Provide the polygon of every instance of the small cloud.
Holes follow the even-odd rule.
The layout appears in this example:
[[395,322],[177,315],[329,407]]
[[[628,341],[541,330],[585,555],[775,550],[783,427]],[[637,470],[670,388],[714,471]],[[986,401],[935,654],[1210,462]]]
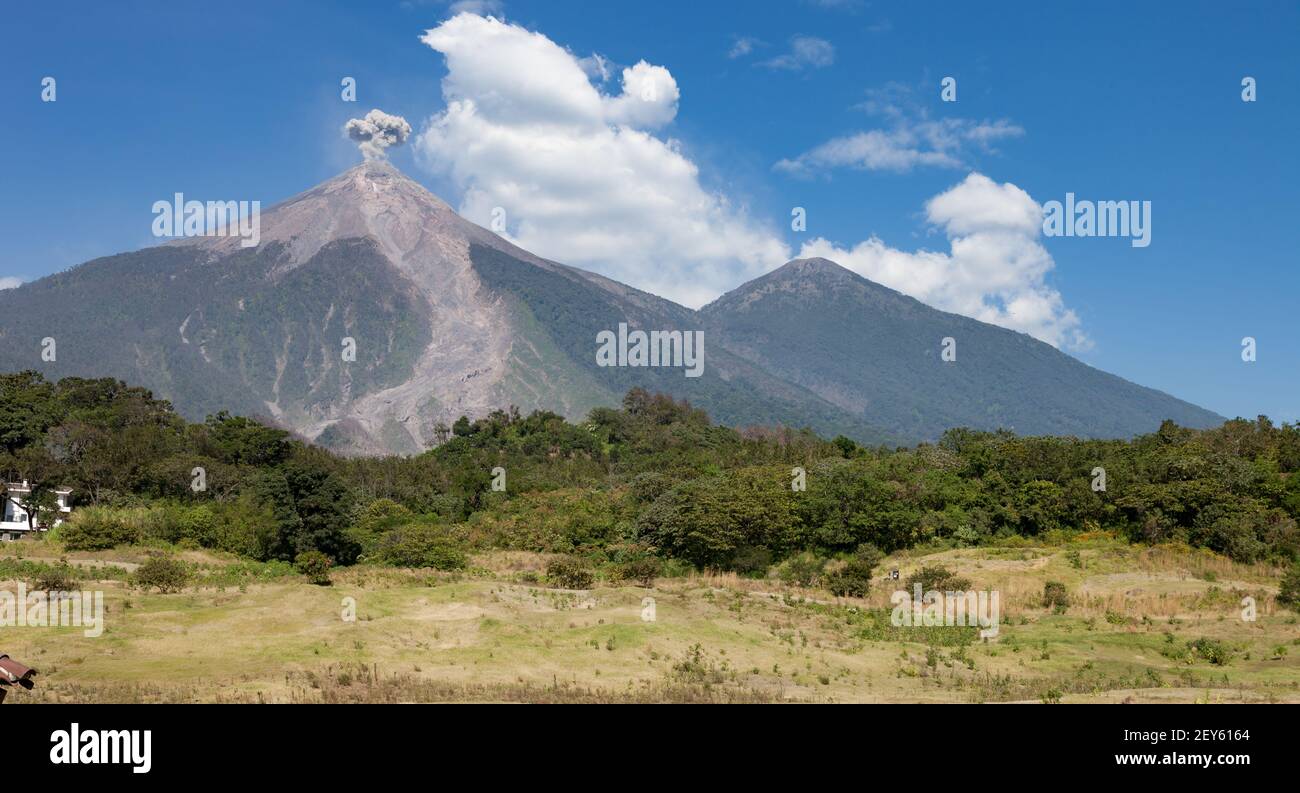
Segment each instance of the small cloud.
[[860,10],[866,5],[865,0],[804,0],[806,4],[826,10],[854,12]]
[[736,36],[732,46],[728,53],[728,58],[734,59],[746,56],[752,53],[756,47],[763,46],[763,42],[755,37],[747,36]]
[[454,16],[461,13],[502,16],[504,11],[504,3],[500,0],[402,0],[400,7],[408,11],[412,11],[433,6],[447,6],[449,15]]
[[809,68],[820,68],[828,66],[834,62],[835,48],[830,42],[816,37],[799,35],[792,38],[790,52],[761,63],[761,65],[774,69],[797,71]]
[[479,15],[495,14],[500,15],[504,9],[503,3],[499,0],[454,0],[449,7],[449,12],[453,15],[464,13],[469,13]]
[[0,290],[12,289],[16,288],[24,283],[24,279],[16,276],[5,276],[0,278]]
[[1024,136],[1023,128],[1006,119],[977,120],[954,117],[933,120],[907,87],[892,83],[885,88],[868,92],[868,99],[857,108],[886,119],[888,128],[867,130],[833,138],[793,158],[782,159],[773,166],[775,170],[797,176],[805,177],[843,167],[861,170],[906,172],[918,167],[962,168],[967,166],[966,155],[973,150],[996,154],[996,141]]
[[377,109],[373,109],[363,118],[349,120],[344,127],[344,132],[350,139],[359,143],[359,148],[366,160],[386,159],[387,148],[400,145],[406,141],[413,128],[403,117],[389,114]]
[[666,68],[649,64],[642,59],[636,65],[622,70],[623,90],[620,96],[605,98],[606,118],[610,123],[627,125],[642,129],[653,129],[661,127],[672,121],[676,115],[680,93],[674,78]]

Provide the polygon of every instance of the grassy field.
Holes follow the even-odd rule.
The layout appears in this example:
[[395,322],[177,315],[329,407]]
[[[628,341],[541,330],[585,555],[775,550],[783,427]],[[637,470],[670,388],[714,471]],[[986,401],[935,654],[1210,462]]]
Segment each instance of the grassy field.
[[[106,626],[102,637],[88,638],[77,628],[0,628],[0,650],[41,670],[35,691],[12,693],[7,703],[86,701],[164,702],[501,701],[558,702],[658,701],[971,702],[1195,702],[1300,701],[1300,620],[1273,603],[1280,569],[1241,565],[1206,552],[1170,547],[1145,548],[1101,538],[1054,546],[1024,545],[893,555],[879,567],[907,573],[937,561],[1002,597],[999,636],[985,643],[969,628],[897,628],[887,621],[894,582],[877,581],[866,599],[836,598],[824,591],[732,576],[661,577],[651,589],[613,583],[585,591],[556,590],[534,582],[547,558],[534,554],[496,553],[476,557],[471,571],[459,575],[363,566],[334,572],[333,586],[317,586],[285,571],[191,550],[183,556],[200,567],[200,583],[174,595],[130,589],[126,578],[147,553],[141,548],[69,556],[87,580],[81,587],[105,591]],[[12,588],[32,571],[63,556],[57,546],[25,541],[0,545],[0,590]],[[1043,586],[1048,579],[1066,583],[1072,603],[1063,615],[1042,607]],[[1213,663],[1195,649],[1202,638],[1227,651]],[[1257,620],[1241,619],[1241,599],[1256,598]],[[646,597],[654,600],[655,621],[642,620]],[[354,601],[355,619],[344,619]]]

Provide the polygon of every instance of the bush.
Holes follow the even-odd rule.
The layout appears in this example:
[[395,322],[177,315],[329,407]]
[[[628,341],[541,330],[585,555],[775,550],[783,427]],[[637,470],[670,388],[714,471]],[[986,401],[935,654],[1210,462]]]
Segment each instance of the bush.
[[188,510],[179,518],[179,537],[177,541],[189,540],[201,547],[215,547],[217,538],[218,526],[217,519],[211,508],[206,505],[199,505]]
[[1282,577],[1277,601],[1295,611],[1300,611],[1300,561],[1293,564],[1289,571]]
[[836,596],[864,597],[870,590],[870,580],[875,568],[883,556],[880,551],[873,546],[867,544],[860,547],[842,566],[825,577],[826,587]]
[[332,583],[330,578],[329,571],[333,564],[332,560],[320,551],[311,550],[298,554],[295,560],[295,566],[298,571],[308,578],[311,583],[326,586]]
[[406,507],[390,499],[382,498],[371,502],[362,510],[349,534],[361,547],[363,553],[372,553],[385,533],[415,521],[415,515]]
[[651,504],[672,487],[672,481],[662,473],[651,471],[636,475],[630,482],[630,489],[633,499],[639,504]]
[[779,573],[781,580],[787,583],[805,587],[814,586],[821,578],[827,560],[810,553],[803,553],[789,559],[782,565]]
[[969,579],[961,577],[941,565],[924,566],[906,579],[905,585],[908,590],[912,590],[919,582],[923,592],[935,591],[948,592],[967,591],[971,585]]
[[1057,581],[1047,581],[1044,587],[1043,603],[1045,608],[1051,608],[1057,613],[1064,613],[1069,605],[1069,596],[1065,584]]
[[78,578],[73,568],[64,562],[56,566],[46,566],[31,579],[30,584],[33,590],[47,592],[64,592],[75,590],[78,585]]
[[839,597],[865,597],[869,591],[871,577],[883,554],[873,546],[866,545],[861,547],[842,567],[827,576],[826,584],[831,593]]
[[656,579],[662,574],[663,564],[659,557],[647,556],[626,562],[619,569],[621,577],[625,580],[633,581],[644,587],[652,587]]
[[737,550],[730,561],[729,567],[735,572],[746,577],[765,577],[771,565],[773,560],[772,552],[766,548],[746,546]]
[[121,545],[139,542],[141,538],[140,530],[125,511],[102,507],[85,507],[73,513],[72,518],[59,527],[59,537],[67,550],[82,550],[86,551],[105,550]]
[[1206,638],[1201,638],[1188,643],[1188,648],[1196,655],[1214,665],[1226,665],[1232,657],[1232,652],[1229,647],[1220,641]]
[[397,567],[430,568],[441,570],[455,570],[464,568],[467,563],[466,555],[457,542],[438,526],[425,524],[413,524],[389,531],[378,542],[374,558],[384,564]]
[[552,560],[547,564],[546,575],[549,582],[561,588],[570,589],[587,589],[591,587],[594,579],[592,572],[583,560],[572,556],[564,556]]
[[251,558],[263,560],[267,558],[267,547],[277,532],[277,523],[270,506],[259,502],[254,492],[246,492],[233,501],[214,505],[217,518],[217,528],[214,540],[214,548]]
[[154,588],[163,593],[179,591],[189,582],[190,570],[185,563],[173,557],[162,555],[153,555],[140,566],[130,580],[134,586],[144,589]]

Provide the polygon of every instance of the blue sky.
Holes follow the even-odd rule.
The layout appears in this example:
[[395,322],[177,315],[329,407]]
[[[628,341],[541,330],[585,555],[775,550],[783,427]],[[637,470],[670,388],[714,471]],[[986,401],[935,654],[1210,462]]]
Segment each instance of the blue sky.
[[[986,298],[1004,323],[1049,339],[1091,364],[1229,415],[1300,419],[1300,330],[1296,184],[1300,181],[1300,6],[1294,3],[859,3],[833,0],[756,3],[609,3],[508,1],[488,7],[506,26],[445,28],[440,50],[419,39],[452,15],[448,3],[9,3],[5,9],[0,145],[8,154],[0,187],[0,278],[31,280],[98,256],[151,245],[152,202],[178,191],[197,198],[280,200],[333,175],[361,159],[340,128],[374,107],[409,119],[417,134],[391,160],[477,222],[494,201],[511,212],[510,236],[544,255],[605,272],[686,302],[696,302],[764,270],[781,251],[850,251],[876,237],[847,264],[871,277],[881,267],[903,268],[895,286],[948,309]],[[1151,201],[1152,243],[1143,249],[1112,238],[1037,238],[1002,221],[972,229],[968,220],[984,206],[1062,200],[1067,192],[1096,200]],[[601,102],[578,141],[610,142],[612,163],[638,163],[614,181],[598,158],[549,171],[536,153],[554,148],[558,106],[588,99],[581,86],[532,107],[518,86],[532,78],[549,92],[571,68],[545,49],[553,44],[587,69]],[[584,208],[572,191],[630,191],[643,182],[670,199],[709,197],[696,215],[656,214],[632,195]],[[843,155],[800,170],[777,165],[873,132],[883,136],[887,166]],[[618,108],[623,72],[641,62],[660,91],[649,110]],[[521,48],[503,65],[477,53],[494,34],[510,34]],[[1019,296],[1053,304],[1049,319],[1016,316],[1000,302]],[[926,269],[962,266],[968,275],[941,287],[918,281]],[[985,293],[969,262],[978,262],[1011,285]],[[529,139],[469,155],[479,139],[531,135]],[[733,261],[695,239],[708,236],[745,250]],[[472,99],[481,112],[473,119],[448,112],[448,100]],[[1258,361],[1243,364],[1239,346],[1246,335],[1258,339]],[[358,102],[341,102],[339,80],[356,78]],[[940,102],[940,79],[957,79],[957,102]],[[1257,79],[1258,101],[1240,101],[1244,76]],[[57,102],[40,101],[44,76],[57,79]],[[512,180],[528,182],[529,198],[510,204]],[[790,229],[791,208],[807,210],[807,231]],[[637,245],[637,223],[654,234],[654,247]],[[644,161],[629,153],[641,142],[652,145]],[[693,173],[660,177],[685,163]],[[578,222],[599,227],[588,241]],[[1018,262],[998,270],[1003,252]],[[608,133],[621,122],[636,133]]]

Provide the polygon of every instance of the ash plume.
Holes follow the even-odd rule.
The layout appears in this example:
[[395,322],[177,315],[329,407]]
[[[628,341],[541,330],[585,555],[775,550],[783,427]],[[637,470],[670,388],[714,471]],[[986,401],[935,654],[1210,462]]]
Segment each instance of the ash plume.
[[378,109],[373,109],[362,118],[355,118],[348,121],[344,128],[345,134],[352,140],[357,142],[359,148],[366,160],[386,159],[386,150],[391,147],[400,145],[406,141],[413,128],[403,117],[386,113]]

